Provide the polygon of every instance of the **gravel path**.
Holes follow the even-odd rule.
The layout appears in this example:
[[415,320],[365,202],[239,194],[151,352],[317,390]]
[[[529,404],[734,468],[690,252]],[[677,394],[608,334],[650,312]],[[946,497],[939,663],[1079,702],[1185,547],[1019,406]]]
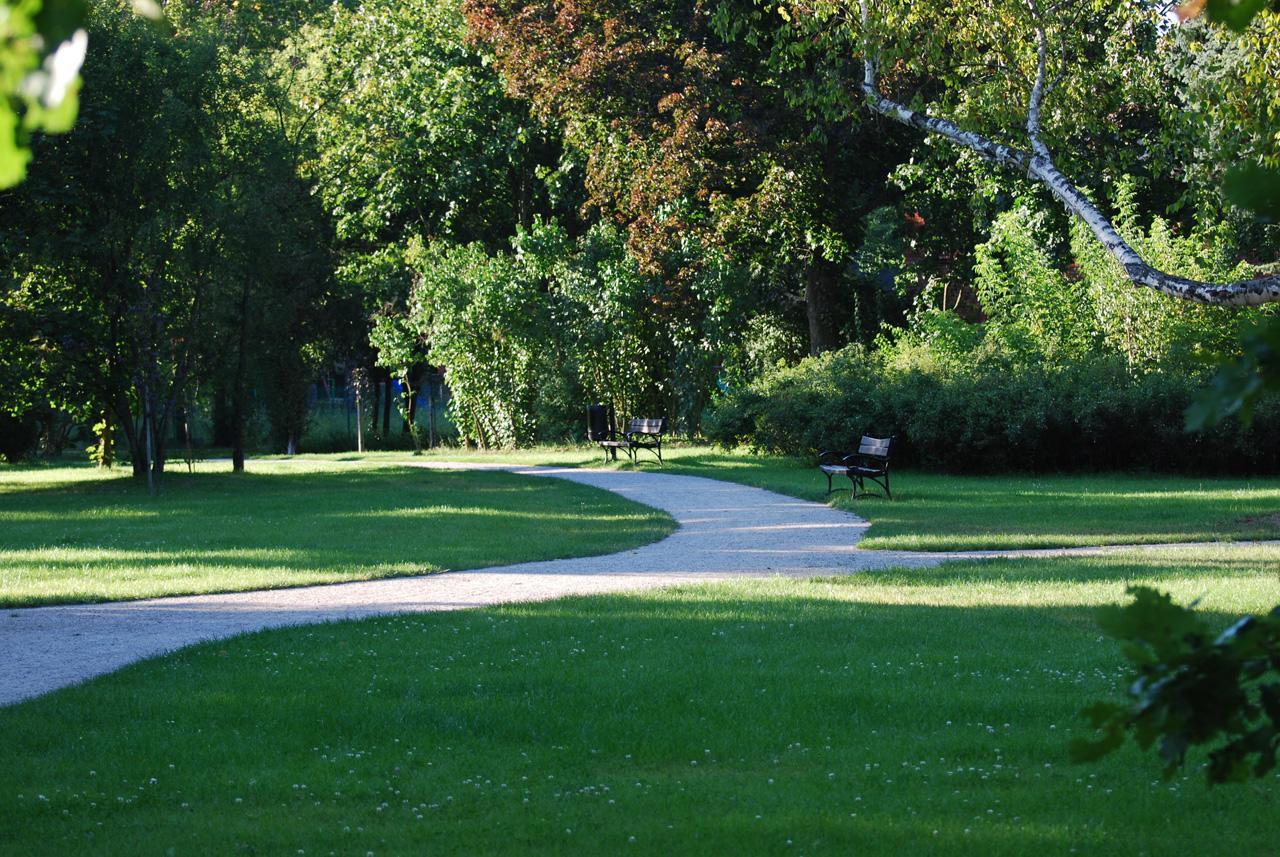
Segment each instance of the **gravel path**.
[[541,477],[555,477],[608,490],[670,514],[680,526],[670,537],[640,548],[597,557],[528,563],[424,576],[239,593],[161,598],[137,601],[3,610],[0,614],[0,705],[12,704],[190,644],[267,628],[406,612],[439,611],[574,595],[637,590],[683,583],[778,575],[803,577],[835,575],[891,566],[930,566],[947,560],[1003,556],[1044,556],[1104,552],[1110,548],[928,553],[859,550],[856,546],[869,524],[850,513],[756,488],[702,478],[647,471],[613,471],[465,464],[431,463],[424,466],[446,469],[500,469]]

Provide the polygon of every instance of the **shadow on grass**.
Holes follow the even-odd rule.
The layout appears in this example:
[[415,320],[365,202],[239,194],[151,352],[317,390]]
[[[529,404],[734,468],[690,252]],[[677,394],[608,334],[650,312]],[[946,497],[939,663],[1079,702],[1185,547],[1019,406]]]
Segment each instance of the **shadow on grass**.
[[[297,572],[298,582],[323,582],[330,573],[364,578],[605,553],[654,541],[672,531],[670,519],[661,513],[595,488],[498,472],[468,473],[387,466],[367,469],[310,469],[248,474],[204,473],[168,475],[162,495],[149,497],[144,486],[126,477],[31,485],[30,490],[0,492],[0,603],[45,603],[62,600],[94,600],[95,587],[106,598],[138,597],[114,585],[122,578],[173,579],[173,589],[144,588],[142,595],[215,590],[222,571],[246,572],[245,578],[229,582],[228,589],[253,588],[253,571]],[[196,588],[181,583],[182,576],[205,575]]]

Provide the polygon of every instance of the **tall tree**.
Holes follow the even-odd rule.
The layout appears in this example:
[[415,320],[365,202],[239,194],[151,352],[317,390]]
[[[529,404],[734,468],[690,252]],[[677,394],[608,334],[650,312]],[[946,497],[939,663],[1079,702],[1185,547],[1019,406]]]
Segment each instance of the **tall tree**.
[[799,55],[818,57],[836,79],[847,72],[851,57],[860,60],[862,74],[856,90],[874,112],[968,150],[1037,182],[1090,230],[1134,283],[1179,297],[1211,304],[1253,305],[1280,300],[1280,276],[1261,275],[1232,283],[1207,283],[1159,271],[1141,257],[1096,203],[1060,170],[1054,150],[1069,150],[1073,134],[1106,120],[1105,108],[1115,93],[1125,91],[1124,77],[1149,73],[1154,45],[1166,36],[1162,5],[1119,2],[1015,0],[932,3],[862,0],[855,6],[842,0],[760,5],[773,8],[792,30],[791,42]]
[[585,163],[589,210],[626,226],[631,248],[644,267],[679,285],[693,276],[682,248],[690,238],[752,260],[763,282],[787,276],[800,280],[811,351],[815,353],[838,345],[843,273],[860,238],[861,216],[883,202],[884,175],[902,153],[891,135],[866,136],[846,125],[836,125],[795,106],[792,95],[808,86],[804,71],[780,72],[769,61],[777,45],[766,28],[730,32],[725,23],[735,13],[712,4],[602,0],[566,3],[549,0],[470,0],[464,5],[474,34],[494,51],[510,92],[531,100],[539,116],[565,127],[567,142]]
[[[93,394],[95,412],[110,412],[129,440],[136,476],[164,470],[164,442],[178,398],[191,373],[211,289],[210,234],[202,225],[209,213],[206,207],[218,168],[210,150],[222,118],[217,107],[221,68],[216,43],[204,33],[192,32],[182,39],[168,39],[112,3],[95,8],[87,23],[97,46],[85,67],[86,85],[79,125],[67,135],[36,140],[39,153],[28,182],[4,195],[0,220],[11,268],[27,280],[50,284],[49,311],[77,306],[77,325],[62,334],[67,351],[80,357],[71,370]],[[58,284],[74,284],[75,296]]]

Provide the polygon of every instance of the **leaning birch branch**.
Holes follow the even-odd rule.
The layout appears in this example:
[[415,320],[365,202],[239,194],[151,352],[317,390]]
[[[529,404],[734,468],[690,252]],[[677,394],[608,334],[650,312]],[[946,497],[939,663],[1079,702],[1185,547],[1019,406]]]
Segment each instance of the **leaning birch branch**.
[[[1045,186],[1068,210],[1085,224],[1134,284],[1148,287],[1179,298],[1215,305],[1253,306],[1280,301],[1280,275],[1263,276],[1231,283],[1210,283],[1168,274],[1149,265],[1116,230],[1107,217],[1070,181],[1058,170],[1039,136],[1040,110],[1045,92],[1046,41],[1042,28],[1038,33],[1038,71],[1030,102],[1027,127],[1032,145],[1031,153],[995,142],[975,132],[964,130],[951,121],[922,113],[883,96],[877,86],[876,60],[870,50],[865,53],[862,88],[871,109],[898,122],[944,138],[955,144],[969,149],[998,165],[1021,172]],[[860,0],[864,28],[868,17],[868,1]]]

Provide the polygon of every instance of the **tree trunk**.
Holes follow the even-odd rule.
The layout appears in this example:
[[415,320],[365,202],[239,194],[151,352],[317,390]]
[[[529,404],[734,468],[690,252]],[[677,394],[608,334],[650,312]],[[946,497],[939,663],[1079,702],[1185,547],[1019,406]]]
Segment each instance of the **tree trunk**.
[[427,378],[427,384],[426,401],[428,417],[428,449],[433,449],[436,443],[435,436],[435,374],[434,370],[429,368]]
[[381,385],[377,379],[376,374],[372,374],[372,382],[371,384],[373,396],[371,411],[371,435],[376,437],[379,433],[379,426],[378,421],[381,410],[380,406],[381,398]]
[[390,422],[392,402],[392,378],[389,371],[385,373],[384,381],[385,391],[382,404],[383,410],[383,434],[384,438],[388,438],[390,434]]
[[357,453],[364,453],[362,401],[363,398],[362,389],[363,384],[356,380],[359,376],[353,371],[353,383],[355,400],[356,433]]
[[122,394],[117,396],[113,408],[120,425],[125,434],[129,449],[131,464],[132,476],[137,479],[142,479],[146,477],[148,472],[148,460],[143,435],[139,425],[135,421],[126,397]]
[[160,412],[156,405],[153,385],[149,384],[147,388],[147,395],[149,399],[148,436],[149,453],[151,460],[151,472],[153,479],[153,487],[158,493],[159,487],[159,479],[163,474],[165,468],[167,447],[166,438],[167,419],[165,414]]
[[114,462],[114,427],[112,421],[112,408],[109,406],[103,409],[98,436],[99,467],[110,468]]
[[232,454],[233,473],[242,473],[245,468],[245,433],[247,386],[246,379],[247,361],[246,348],[248,317],[247,311],[248,307],[249,289],[246,281],[242,286],[242,292],[240,297],[237,363],[233,382],[231,414]]
[[835,310],[835,295],[839,272],[837,266],[819,257],[815,257],[806,272],[805,297],[809,336],[809,352],[814,356],[838,347],[838,323]]
[[153,496],[155,492],[155,482],[153,469],[150,465],[153,455],[153,444],[151,410],[151,398],[149,386],[144,383],[140,391],[140,397],[142,401],[144,445],[145,455],[144,467],[146,471],[146,479],[148,494]]

